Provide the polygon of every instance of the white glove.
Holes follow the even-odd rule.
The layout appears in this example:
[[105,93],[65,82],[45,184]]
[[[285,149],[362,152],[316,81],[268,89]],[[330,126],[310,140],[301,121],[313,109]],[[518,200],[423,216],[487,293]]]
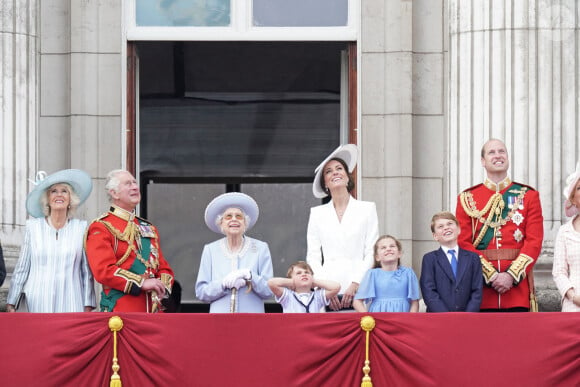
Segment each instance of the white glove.
[[249,280],[252,278],[252,274],[250,270],[251,269],[244,268],[236,271],[238,274],[238,278],[241,278],[245,280]]
[[237,271],[233,271],[231,272],[225,276],[222,282],[222,287],[225,289],[230,289],[234,286],[234,282],[239,278]]
[[232,288],[239,289],[242,287],[244,287],[246,284],[246,280],[242,279],[243,278],[239,278],[234,281]]

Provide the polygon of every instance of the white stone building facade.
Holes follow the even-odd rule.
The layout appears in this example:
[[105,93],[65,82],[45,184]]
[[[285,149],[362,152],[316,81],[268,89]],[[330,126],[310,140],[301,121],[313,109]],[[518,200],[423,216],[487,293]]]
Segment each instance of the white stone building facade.
[[[394,234],[404,242],[404,263],[419,271],[423,254],[435,247],[428,225],[433,212],[455,209],[456,193],[484,179],[479,157],[482,144],[490,137],[505,139],[510,155],[512,179],[534,185],[541,193],[545,231],[545,250],[537,266],[539,288],[554,288],[550,277],[552,240],[565,217],[562,210],[562,191],[565,179],[580,157],[580,29],[580,6],[578,0],[501,1],[419,0],[351,0],[347,2],[348,23],[341,28],[287,30],[283,28],[258,33],[247,19],[254,3],[250,0],[231,0],[231,28],[213,30],[140,28],[135,21],[136,1],[1,0],[0,29],[0,161],[0,236],[9,273],[15,265],[26,219],[25,198],[31,187],[29,180],[41,169],[50,172],[66,168],[81,168],[93,175],[95,188],[80,216],[90,219],[107,209],[104,182],[107,171],[118,168],[132,168],[132,135],[139,144],[140,119],[132,120],[131,95],[140,89],[131,83],[131,48],[145,42],[177,41],[181,42],[342,41],[350,47],[354,78],[348,79],[350,116],[346,118],[341,104],[341,143],[347,136],[358,143],[361,157],[357,177],[358,197],[377,203],[381,234]],[[545,294],[546,310],[555,308],[554,295]],[[194,273],[187,273],[180,281],[194,281]]]

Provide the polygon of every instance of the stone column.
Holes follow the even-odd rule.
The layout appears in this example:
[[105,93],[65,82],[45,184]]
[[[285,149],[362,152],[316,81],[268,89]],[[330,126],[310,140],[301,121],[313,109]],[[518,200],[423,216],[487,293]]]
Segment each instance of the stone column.
[[[555,234],[564,217],[562,209],[562,191],[566,175],[572,171],[579,156],[579,70],[578,42],[579,4],[575,0],[503,1],[476,0],[472,1],[449,0],[449,129],[448,150],[449,176],[448,187],[451,194],[483,181],[484,173],[480,163],[480,148],[489,137],[502,138],[507,144],[511,165],[510,175],[513,179],[535,186],[540,191],[543,208],[545,232],[545,250],[536,268],[538,288],[553,288],[551,277],[551,248]],[[448,195],[451,201],[455,201],[454,195]]]
[[361,96],[360,100],[362,152],[362,199],[376,202],[380,225],[380,233],[393,235],[402,240],[404,245],[403,265],[412,266],[419,274],[423,254],[437,247],[428,228],[432,214],[448,207],[443,187],[446,176],[445,162],[446,136],[445,118],[446,106],[445,45],[447,38],[445,23],[445,2],[441,0],[363,0],[361,4],[360,74],[361,80]]
[[[36,103],[37,89],[37,2],[33,0],[0,1],[0,68],[0,163],[1,167],[0,178],[0,240],[2,244],[8,272],[12,273],[18,254],[18,247],[21,243],[26,216],[25,202],[30,185],[27,179],[34,177],[36,166],[35,150],[37,130],[37,107]],[[0,303],[4,304],[5,294],[9,281],[9,275],[0,294]]]
[[40,68],[41,81],[39,91],[41,102],[39,117],[40,132],[38,142],[46,145],[39,149],[38,156],[40,166],[50,172],[65,168],[77,168],[85,170],[93,177],[94,188],[90,197],[77,215],[82,218],[90,220],[102,212],[107,203],[104,187],[104,177],[109,170],[121,167],[123,125],[121,120],[123,84],[122,47],[123,42],[122,27],[122,2],[111,0],[94,2],[41,2]]
[[413,7],[411,1],[366,0],[361,2],[362,24],[360,46],[360,74],[362,94],[360,100],[361,120],[360,139],[362,158],[361,162],[362,184],[359,191],[363,200],[373,201],[377,204],[380,232],[395,235],[404,242],[406,252],[404,257],[405,265],[411,266],[412,253],[411,242],[413,238],[411,202],[412,188],[412,114],[413,104],[412,84],[413,76],[412,23]]

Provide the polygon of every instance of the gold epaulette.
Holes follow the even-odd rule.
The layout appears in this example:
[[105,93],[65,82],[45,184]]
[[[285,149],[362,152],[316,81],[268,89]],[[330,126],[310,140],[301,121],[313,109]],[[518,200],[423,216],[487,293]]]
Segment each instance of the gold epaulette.
[[480,254],[480,259],[482,267],[482,273],[486,284],[489,285],[494,277],[498,273],[494,266],[481,255]]
[[521,280],[525,278],[525,271],[528,266],[533,262],[532,258],[524,254],[520,254],[511,264],[506,272],[514,278],[514,282],[517,286],[521,281]]

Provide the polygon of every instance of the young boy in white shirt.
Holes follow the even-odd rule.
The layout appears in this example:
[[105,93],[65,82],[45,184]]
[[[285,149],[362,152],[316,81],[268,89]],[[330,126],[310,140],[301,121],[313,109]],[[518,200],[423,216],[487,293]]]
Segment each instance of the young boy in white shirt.
[[277,277],[272,278],[268,281],[268,285],[275,296],[275,300],[282,306],[284,313],[318,313],[323,308],[329,304],[329,300],[339,292],[340,288],[339,282],[328,280],[313,279],[313,271],[310,265],[304,261],[297,261],[290,266],[287,273],[287,278]]

